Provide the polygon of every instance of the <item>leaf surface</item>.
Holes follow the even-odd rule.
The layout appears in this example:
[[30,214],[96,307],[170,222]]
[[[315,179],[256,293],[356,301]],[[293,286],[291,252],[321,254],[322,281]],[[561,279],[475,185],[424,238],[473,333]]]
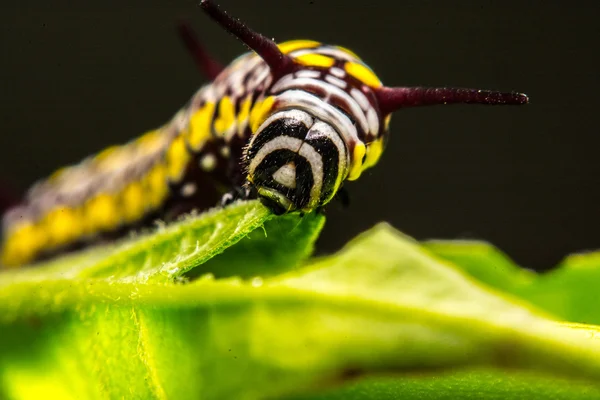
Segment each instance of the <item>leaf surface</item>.
[[[600,346],[597,327],[559,323],[526,302],[480,282],[453,264],[383,223],[349,243],[339,254],[305,263],[323,223],[323,216],[273,218],[258,202],[248,202],[181,222],[150,235],[107,248],[61,259],[46,265],[0,274],[0,398],[23,399],[35,398],[254,399],[300,396],[304,398],[412,398],[476,394],[485,391],[516,398],[544,386],[551,393],[597,394],[600,377]],[[342,386],[357,377],[365,379]]]

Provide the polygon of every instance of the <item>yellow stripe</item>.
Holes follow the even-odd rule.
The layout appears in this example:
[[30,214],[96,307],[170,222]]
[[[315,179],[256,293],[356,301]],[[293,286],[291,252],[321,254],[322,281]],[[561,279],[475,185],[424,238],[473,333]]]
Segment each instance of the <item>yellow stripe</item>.
[[149,208],[156,208],[161,205],[163,200],[168,195],[168,190],[166,173],[166,168],[164,164],[156,164],[146,175],[142,181],[145,188],[146,196],[145,194],[147,205],[148,203]]
[[215,107],[215,103],[207,102],[206,104],[195,112],[190,119],[189,128],[185,133],[188,144],[193,151],[199,151],[211,134],[211,123]]
[[367,143],[366,158],[364,165],[363,163],[362,169],[363,171],[368,168],[374,166],[379,160],[383,151],[383,146],[384,138],[382,137],[368,144]]
[[45,232],[29,222],[18,224],[9,235],[4,243],[2,251],[2,264],[5,266],[16,266],[30,262],[39,251],[46,243],[46,236]]
[[245,122],[248,120],[250,113],[250,109],[252,105],[252,95],[248,95],[241,105],[240,110],[237,117],[238,134],[243,134],[243,130],[245,126]]
[[265,121],[273,105],[275,100],[275,96],[269,96],[263,100],[256,102],[250,114],[250,124],[253,135],[257,131],[258,127]]
[[146,202],[145,199],[145,194],[141,182],[132,182],[123,190],[121,198],[121,207],[122,217],[125,221],[130,222],[136,221],[144,215]]
[[293,58],[296,62],[307,66],[322,67],[327,68],[332,67],[335,63],[335,59],[331,57],[319,54],[315,54],[309,53],[311,54],[306,54]]
[[354,149],[351,162],[350,171],[347,179],[351,181],[357,179],[361,176],[362,171],[361,167],[363,158],[366,152],[365,143],[359,142],[355,145]]
[[83,230],[82,220],[78,210],[62,206],[64,207],[58,207],[52,210],[45,215],[40,224],[39,228],[46,232],[48,241],[46,246],[51,247],[58,247],[66,244],[79,237]]
[[301,49],[306,49],[318,47],[320,44],[319,42],[308,40],[293,40],[278,44],[278,46],[282,53],[287,54],[293,51]]
[[167,151],[166,156],[167,171],[168,177],[171,181],[177,181],[181,179],[190,157],[190,155],[186,147],[183,135],[178,135],[173,141]]
[[85,227],[86,232],[91,234],[103,231],[113,230],[120,225],[120,217],[118,213],[119,209],[117,206],[116,198],[110,194],[100,193],[87,201],[84,206],[83,211]]
[[354,77],[370,87],[378,87],[382,86],[382,84],[378,77],[367,67],[363,64],[354,62],[345,62],[345,69],[348,74]]
[[226,96],[219,102],[219,117],[215,120],[214,125],[215,131],[218,136],[224,136],[226,132],[232,125],[235,122],[234,105],[230,97]]

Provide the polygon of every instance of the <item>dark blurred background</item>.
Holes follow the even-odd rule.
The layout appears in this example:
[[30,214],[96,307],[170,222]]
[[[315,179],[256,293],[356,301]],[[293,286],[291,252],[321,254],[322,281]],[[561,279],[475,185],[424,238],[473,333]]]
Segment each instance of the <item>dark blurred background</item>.
[[[279,41],[308,38],[346,46],[359,53],[388,85],[446,85],[520,91],[530,94],[531,104],[523,107],[444,106],[404,110],[393,117],[391,141],[380,163],[356,182],[348,185],[352,200],[348,210],[335,203],[327,208],[328,223],[318,245],[319,252],[333,252],[358,233],[384,220],[417,239],[436,238],[486,239],[496,245],[523,266],[539,269],[551,268],[567,253],[600,248],[599,131],[595,116],[600,108],[598,5],[578,6],[542,1],[344,1],[218,0],[221,6],[261,32]],[[177,17],[188,17],[214,56],[227,63],[246,49],[204,16],[192,0],[142,0],[86,2],[26,0],[3,5],[0,15],[1,87],[0,181],[21,193],[38,178],[65,164],[72,163],[111,144],[121,143],[167,121],[204,82],[173,31]]]

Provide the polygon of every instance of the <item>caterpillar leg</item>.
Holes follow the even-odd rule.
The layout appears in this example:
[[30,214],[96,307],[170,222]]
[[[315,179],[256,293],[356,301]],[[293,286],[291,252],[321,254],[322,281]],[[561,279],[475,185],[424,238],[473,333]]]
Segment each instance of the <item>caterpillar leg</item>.
[[180,20],[177,24],[177,30],[180,38],[193,58],[198,68],[208,79],[213,80],[219,75],[223,69],[223,66],[212,57],[208,53],[187,21]]

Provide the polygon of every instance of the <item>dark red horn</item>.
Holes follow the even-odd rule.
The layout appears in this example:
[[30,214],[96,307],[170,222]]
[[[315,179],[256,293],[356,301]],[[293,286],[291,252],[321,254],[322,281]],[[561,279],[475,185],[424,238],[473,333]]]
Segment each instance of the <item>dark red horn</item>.
[[503,92],[484,90],[460,88],[436,88],[414,87],[397,87],[393,88],[383,87],[376,90],[376,95],[378,99],[380,108],[383,114],[387,114],[402,108],[442,104],[455,104],[459,103],[472,104],[497,105],[519,105],[528,103],[528,98],[525,94],[513,92]]
[[208,53],[187,21],[181,19],[177,24],[177,30],[180,38],[193,58],[198,68],[209,80],[214,80],[223,69],[223,66],[212,57]]
[[238,20],[232,17],[222,10],[210,0],[201,0],[200,5],[207,14],[222,27],[242,41],[248,47],[255,52],[266,62],[274,76],[282,76],[293,70],[294,63],[293,59],[282,53],[274,41],[254,31]]

